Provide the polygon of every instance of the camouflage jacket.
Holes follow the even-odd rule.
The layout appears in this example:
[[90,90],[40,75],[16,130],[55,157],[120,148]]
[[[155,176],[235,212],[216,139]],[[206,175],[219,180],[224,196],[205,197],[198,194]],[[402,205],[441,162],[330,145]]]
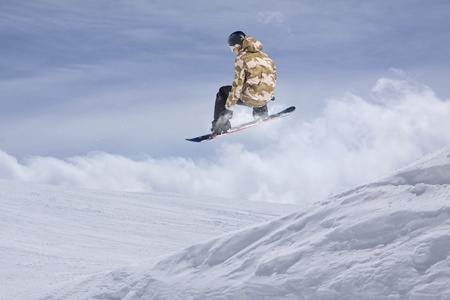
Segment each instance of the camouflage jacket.
[[239,98],[246,106],[259,107],[266,105],[274,96],[274,92],[276,81],[276,68],[274,63],[267,54],[262,52],[262,44],[252,37],[246,36],[241,47],[240,51],[235,60],[235,77],[233,82],[231,91],[227,99],[226,105],[226,109],[232,110]]

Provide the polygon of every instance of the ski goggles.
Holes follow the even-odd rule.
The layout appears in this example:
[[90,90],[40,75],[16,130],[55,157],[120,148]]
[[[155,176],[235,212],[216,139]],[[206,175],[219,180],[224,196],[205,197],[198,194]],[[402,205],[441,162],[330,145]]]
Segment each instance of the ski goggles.
[[241,46],[242,45],[236,44],[233,46],[229,46],[229,47],[231,51],[236,53],[237,55],[239,52],[239,50]]

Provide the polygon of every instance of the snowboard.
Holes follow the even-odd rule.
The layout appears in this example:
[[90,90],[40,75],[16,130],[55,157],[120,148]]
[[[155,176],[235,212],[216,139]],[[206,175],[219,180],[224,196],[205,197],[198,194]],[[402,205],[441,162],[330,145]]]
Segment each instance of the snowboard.
[[207,141],[226,135],[243,130],[248,128],[268,122],[273,120],[287,116],[294,112],[295,108],[296,107],[292,106],[284,110],[274,114],[269,115],[268,117],[262,120],[257,120],[249,122],[233,127],[228,131],[222,134],[216,135],[212,133],[193,138],[187,139],[186,138],[187,141],[196,142],[202,142]]

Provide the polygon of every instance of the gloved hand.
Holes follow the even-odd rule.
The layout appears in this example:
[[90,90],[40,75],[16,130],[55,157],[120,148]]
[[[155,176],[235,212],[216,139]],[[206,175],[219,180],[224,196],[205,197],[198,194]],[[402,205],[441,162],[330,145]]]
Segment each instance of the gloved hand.
[[228,131],[231,127],[230,119],[231,119],[233,115],[233,111],[232,111],[225,109],[220,115],[218,119],[213,121],[211,130],[213,134],[217,135],[222,134]]

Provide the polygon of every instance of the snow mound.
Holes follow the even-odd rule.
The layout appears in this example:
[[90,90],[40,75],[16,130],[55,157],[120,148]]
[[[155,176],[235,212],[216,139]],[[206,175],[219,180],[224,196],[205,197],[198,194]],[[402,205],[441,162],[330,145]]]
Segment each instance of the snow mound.
[[384,180],[364,185],[334,196],[279,219],[212,239],[192,246],[165,258],[156,264],[152,263],[119,269],[104,276],[89,278],[75,287],[47,299],[59,299],[450,299],[450,148],[446,148],[421,159]]
[[277,218],[298,209],[297,206],[249,202],[243,205],[242,201],[208,197],[194,197],[157,193],[133,193],[113,192],[17,182],[0,179],[0,299],[40,299],[59,286],[72,286],[82,278],[149,260],[160,261],[159,257],[211,238]]

